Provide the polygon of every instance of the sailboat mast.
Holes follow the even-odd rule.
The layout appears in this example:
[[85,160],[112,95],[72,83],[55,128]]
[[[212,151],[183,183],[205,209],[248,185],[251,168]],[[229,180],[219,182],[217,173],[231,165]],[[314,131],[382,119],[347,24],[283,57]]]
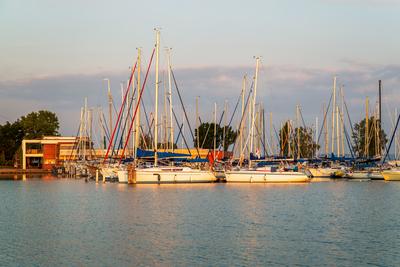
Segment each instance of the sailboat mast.
[[80,159],[80,156],[82,156],[83,150],[83,141],[84,123],[84,107],[81,107],[80,125],[79,132],[79,137],[78,150],[79,152],[77,156],[77,159]]
[[168,48],[167,50],[168,58],[167,56],[168,62],[168,80],[169,98],[169,107],[170,119],[171,143],[172,152],[174,152],[174,137],[173,118],[173,114],[172,97],[172,93],[171,74],[171,48]]
[[291,142],[291,132],[292,134],[291,120],[288,120],[288,133],[287,137],[288,151],[288,155],[286,156],[290,157],[292,156],[292,152],[290,151],[292,151]]
[[[395,160],[399,159],[398,158],[397,156],[398,152],[399,141],[397,137],[397,132],[395,132],[395,151],[394,149],[395,156]],[[396,107],[395,110],[395,118],[397,118],[398,114],[397,116],[398,112]]]
[[382,82],[383,81],[379,80],[379,112],[378,117],[379,115],[378,132],[378,149],[379,147],[378,155],[380,156],[382,154],[381,151],[381,143],[380,139],[381,135],[382,119],[382,112],[381,108],[382,104],[381,98],[382,92]]
[[315,132],[315,142],[316,146],[315,151],[315,157],[318,157],[318,126],[319,128],[318,121],[318,116],[316,117]]
[[[378,123],[378,119],[379,113],[378,115],[379,110],[379,106],[377,106],[375,110],[374,120],[375,138],[375,156],[379,156],[380,155],[379,146],[380,142],[379,141],[379,134],[378,130],[379,126]],[[376,104],[379,105],[379,104],[380,103]]]
[[[244,115],[245,99],[246,81],[246,74],[243,78],[242,91],[242,96],[241,115],[242,120]],[[240,157],[239,155],[240,161],[240,168],[242,163],[243,147],[243,134],[244,122],[242,122],[242,123],[240,126]]]
[[85,97],[84,112],[84,133],[83,131],[84,137],[83,149],[84,155],[83,153],[84,157],[84,162],[86,162],[86,153],[87,131],[87,117],[88,119],[87,114],[87,97]]
[[217,105],[215,101],[214,106],[214,128],[213,145],[213,159],[215,163],[216,155],[216,140],[217,132],[216,134],[217,126],[216,128],[217,122]]
[[324,152],[327,157],[328,153],[328,133],[327,118],[326,120],[327,115],[327,111],[325,105],[327,104],[323,103],[323,118],[325,118],[323,122],[324,132]]
[[283,135],[284,131],[283,127],[283,123],[281,120],[280,127],[280,139],[277,141],[280,142],[280,156],[283,156],[284,154],[284,150],[283,143],[284,145]]
[[365,146],[365,157],[369,157],[369,143],[368,145],[369,137],[369,100],[367,96],[366,99],[366,114],[365,131],[365,140],[364,138]]
[[345,151],[344,140],[345,136],[344,123],[344,93],[343,86],[342,84],[341,91],[341,137],[342,155],[345,156]]
[[222,147],[223,145],[223,150],[225,153],[226,149],[225,145],[226,143],[226,133],[227,117],[227,100],[225,100],[224,107],[224,118],[223,135],[223,142]]
[[155,29],[156,33],[156,53],[155,74],[155,102],[154,129],[154,166],[157,167],[158,165],[158,156],[157,152],[158,146],[158,99],[159,79],[159,51],[160,33],[159,29]]
[[[165,151],[168,149],[169,145],[168,145],[169,143],[167,139],[168,137],[168,128],[167,105],[167,89],[165,83],[163,82],[164,96],[164,104],[163,102],[164,107],[163,122],[163,142],[162,140],[164,151]],[[165,80],[165,74],[163,71],[163,80],[164,82]]]
[[[259,63],[260,59],[258,56],[256,59],[256,68],[254,80],[254,84],[253,101],[252,117],[251,126],[251,130],[250,135],[251,133],[250,144],[250,153],[254,152],[253,151],[254,132],[255,116],[255,107],[256,101],[257,85],[258,77]],[[251,160],[249,160],[249,167],[251,167]]]
[[339,121],[339,107],[337,104],[336,109],[336,135],[337,151],[337,155],[340,156],[340,142],[339,135],[340,133],[339,124],[340,126]]
[[196,96],[196,119],[195,117],[196,127],[197,135],[196,142],[197,140],[196,145],[197,149],[199,149],[200,145],[199,146],[200,142],[199,125],[199,98],[200,97]]
[[102,107],[99,107],[98,112],[99,121],[101,133],[101,139],[100,146],[101,150],[105,149],[105,134],[103,121],[102,117],[103,119],[103,114]]
[[[121,99],[122,112],[121,115],[121,122],[124,122],[124,116],[125,118],[126,116],[128,115],[123,113],[127,113],[123,111],[127,109],[122,106],[124,103],[124,92],[123,83],[120,83]],[[122,147],[124,147],[125,137],[126,136],[125,134],[126,128],[125,130],[121,132],[122,143]],[[128,98],[129,100],[129,95]],[[123,125],[122,123],[121,125]],[[128,89],[129,91],[129,88]]]
[[300,158],[301,157],[300,144],[300,130],[299,113],[299,105],[297,105],[296,108],[296,117],[297,133],[297,158]]
[[273,114],[274,113],[270,112],[270,139],[271,153],[273,157],[274,154],[274,152],[275,148],[274,150],[273,135]]
[[134,155],[135,161],[137,157],[137,148],[139,147],[140,139],[140,114],[141,106],[139,101],[139,97],[141,94],[141,47],[137,48],[138,53],[137,58],[137,64],[138,68],[137,77],[137,98],[138,100],[136,104],[137,106],[137,111],[135,129],[135,148]]
[[89,109],[88,112],[88,122],[89,126],[88,133],[89,137],[88,135],[88,144],[90,149],[92,149],[92,136],[93,132],[92,134],[93,120],[93,109]]
[[336,77],[335,75],[333,82],[333,97],[332,114],[332,124],[331,141],[331,152],[334,153],[334,149],[335,135],[335,119],[336,101]]
[[110,85],[110,81],[109,79],[105,79],[107,80],[108,90],[108,94],[109,110],[109,131],[111,132],[113,128],[112,125],[113,125],[112,122],[112,97]]

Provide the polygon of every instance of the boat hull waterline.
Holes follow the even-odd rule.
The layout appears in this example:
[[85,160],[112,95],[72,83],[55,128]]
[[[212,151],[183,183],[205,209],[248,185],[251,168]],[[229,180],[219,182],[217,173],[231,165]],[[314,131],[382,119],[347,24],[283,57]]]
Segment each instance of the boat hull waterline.
[[270,172],[248,171],[228,171],[225,173],[226,177],[226,182],[241,183],[301,183],[310,182],[311,178],[303,173],[299,172]]
[[188,168],[147,168],[145,169],[138,169],[134,170],[134,176],[136,179],[136,183],[151,183],[155,184],[162,183],[210,183],[218,181],[215,175],[211,171],[203,170],[199,170]]

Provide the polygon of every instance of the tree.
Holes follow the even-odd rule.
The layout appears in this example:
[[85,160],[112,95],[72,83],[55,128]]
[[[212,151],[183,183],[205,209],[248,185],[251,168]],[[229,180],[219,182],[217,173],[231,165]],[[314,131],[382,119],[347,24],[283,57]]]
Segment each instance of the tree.
[[15,121],[17,122],[12,123],[8,122],[0,127],[0,165],[12,165],[16,153],[21,145],[22,140],[24,136],[24,132],[21,124],[19,120]]
[[24,137],[30,139],[41,138],[44,136],[56,136],[60,134],[58,133],[59,127],[59,122],[57,117],[55,113],[45,110],[41,110],[37,112],[32,112],[27,115],[20,118],[20,122],[22,126],[23,130],[25,134]]
[[27,115],[22,117],[13,123],[7,122],[3,125],[0,125],[0,165],[11,165],[13,162],[16,154],[19,150],[23,139],[26,138],[30,139],[37,138],[41,138],[46,135],[58,135],[59,124],[58,119],[55,113],[48,111],[43,110],[36,112],[32,112]]
[[[353,147],[354,152],[360,157],[362,156],[367,158],[379,155],[381,155],[381,151],[383,151],[388,140],[386,134],[381,127],[381,122],[373,116],[369,118],[369,129],[367,145],[368,143],[368,150],[366,147],[365,137],[366,131],[366,119],[364,119],[354,125],[354,132],[352,136],[354,144]],[[380,128],[380,131],[376,130]],[[366,155],[367,149],[368,153]]]
[[[309,158],[313,157],[320,146],[314,142],[312,135],[312,129],[310,128],[298,127],[300,128],[293,128],[288,120],[282,127],[279,132],[280,144],[281,155],[287,157],[292,156],[296,158]],[[300,140],[300,147],[298,144]]]
[[[197,144],[197,139],[199,135],[199,144],[200,148],[213,149],[214,145],[214,123],[209,123],[205,122],[200,125],[198,131],[195,128],[195,139],[193,140],[195,147]],[[216,126],[216,147],[218,148],[220,145],[224,147],[226,152],[230,145],[234,143],[237,136],[237,132],[233,130],[231,126],[225,126],[225,146],[223,146],[224,127],[221,127],[218,123]]]

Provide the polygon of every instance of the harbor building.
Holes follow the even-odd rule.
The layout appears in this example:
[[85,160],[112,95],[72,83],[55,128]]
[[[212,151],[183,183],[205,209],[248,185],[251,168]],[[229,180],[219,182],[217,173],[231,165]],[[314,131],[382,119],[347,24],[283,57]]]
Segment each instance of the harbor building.
[[54,166],[58,166],[71,157],[75,157],[77,153],[73,153],[73,148],[77,141],[76,137],[45,136],[41,139],[24,139],[22,142],[22,167],[24,170],[33,168],[50,170]]

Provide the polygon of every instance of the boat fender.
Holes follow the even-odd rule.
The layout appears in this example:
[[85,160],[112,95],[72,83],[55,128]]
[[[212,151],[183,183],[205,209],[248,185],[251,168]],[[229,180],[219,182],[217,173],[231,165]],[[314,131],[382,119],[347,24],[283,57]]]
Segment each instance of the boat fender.
[[160,174],[152,174],[158,177],[157,178],[158,183],[159,185],[161,181],[161,177]]
[[304,169],[304,173],[306,174],[308,178],[313,178],[313,176],[310,170],[308,169]]

